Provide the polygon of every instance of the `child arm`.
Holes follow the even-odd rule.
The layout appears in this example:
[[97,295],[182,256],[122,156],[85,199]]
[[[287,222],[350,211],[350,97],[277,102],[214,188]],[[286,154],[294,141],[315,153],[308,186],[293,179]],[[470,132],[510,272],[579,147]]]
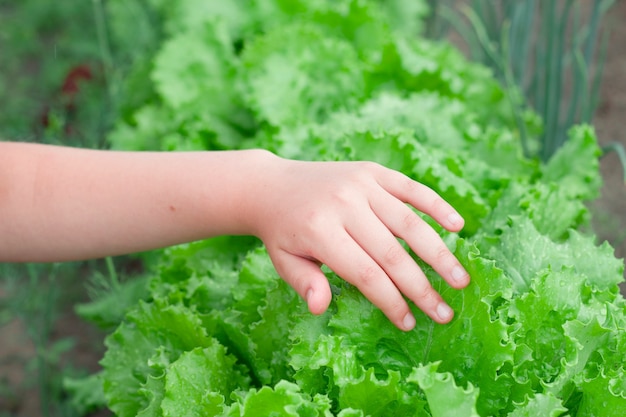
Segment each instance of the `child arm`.
[[406,296],[436,321],[444,323],[452,319],[452,312],[430,284],[421,270],[396,239],[401,238],[454,288],[462,288],[469,282],[468,275],[434,230],[409,208],[408,204],[429,215],[451,232],[461,230],[463,221],[456,211],[432,190],[395,171],[367,162],[307,162],[287,160],[261,150],[206,152],[133,152],[101,151],[5,142],[0,144],[0,244],[0,262],[44,262],[83,259],[137,252],[227,234],[255,235],[262,239],[278,272],[308,303],[310,311],[317,314],[324,312],[331,300],[330,288],[319,266],[324,263],[346,280],[356,286],[401,329],[410,330],[416,323],[402,295]]

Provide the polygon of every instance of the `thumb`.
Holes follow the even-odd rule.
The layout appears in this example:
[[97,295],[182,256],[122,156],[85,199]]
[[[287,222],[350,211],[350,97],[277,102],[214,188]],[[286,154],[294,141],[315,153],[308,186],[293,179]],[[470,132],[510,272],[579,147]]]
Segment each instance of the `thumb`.
[[313,260],[298,256],[281,249],[274,251],[268,250],[275,268],[279,274],[307,303],[310,312],[317,315],[324,313],[327,309],[330,303],[332,296],[329,284],[327,278],[321,270],[319,265]]

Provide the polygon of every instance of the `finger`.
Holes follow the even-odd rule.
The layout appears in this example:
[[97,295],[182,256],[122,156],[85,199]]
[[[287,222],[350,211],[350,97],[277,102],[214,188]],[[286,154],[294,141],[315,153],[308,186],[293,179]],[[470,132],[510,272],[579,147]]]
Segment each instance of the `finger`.
[[[443,300],[440,295],[432,286],[423,272],[386,226],[372,213],[372,219],[361,220],[348,227],[348,231],[353,238],[382,269],[400,292],[412,301],[431,318],[440,323],[447,323],[453,318],[453,311]],[[361,224],[369,224],[366,230]]]
[[433,190],[425,185],[413,180],[400,172],[384,169],[379,177],[379,185],[402,202],[407,203],[424,213],[428,215],[449,231],[456,232],[462,229],[464,225],[464,220],[458,212],[437,193]]
[[454,288],[461,289],[469,284],[469,275],[454,255],[448,248],[436,231],[407,206],[399,200],[382,196],[371,201],[371,207],[382,223],[387,226],[394,235],[403,239],[420,258],[427,263]]
[[412,329],[415,325],[415,320],[406,302],[394,284],[389,278],[383,269],[354,240],[345,230],[341,235],[333,237],[333,245],[322,246],[322,251],[315,256],[344,280],[356,286],[366,298],[379,308],[399,329],[407,331]]
[[268,247],[268,251],[276,269],[279,274],[307,303],[310,312],[318,315],[324,313],[327,309],[331,301],[332,296],[328,280],[321,270],[319,264],[312,260],[292,254],[280,248],[272,251]]

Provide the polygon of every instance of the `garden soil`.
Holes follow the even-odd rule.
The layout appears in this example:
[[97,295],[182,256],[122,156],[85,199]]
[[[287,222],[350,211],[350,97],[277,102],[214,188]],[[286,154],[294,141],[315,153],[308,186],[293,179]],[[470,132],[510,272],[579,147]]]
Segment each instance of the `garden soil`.
[[[601,101],[594,122],[601,145],[617,142],[626,148],[626,26],[620,23],[626,21],[626,0],[620,0],[611,13],[614,26],[610,40],[601,93]],[[609,240],[615,249],[616,256],[623,259],[626,255],[626,185],[624,181],[624,169],[615,153],[610,153],[601,159],[601,170],[604,181],[601,197],[590,205],[594,216],[594,226],[600,241]],[[25,370],[30,369],[33,362],[34,350],[18,318],[0,329],[0,377],[8,379],[15,387],[24,387]],[[102,356],[102,347],[94,346],[94,338],[98,342],[102,336],[74,314],[70,306],[56,322],[53,335],[55,339],[73,338],[76,344],[71,356],[71,366],[94,370]],[[0,414],[7,412],[16,417],[36,417],[42,415],[39,405],[38,394],[34,388],[15,389],[9,398],[0,393]],[[97,417],[111,416],[109,412],[100,412]],[[4,295],[0,286],[0,299]],[[625,285],[622,293],[626,293]]]
[[[616,6],[611,10],[610,22],[612,29],[601,91],[601,100],[593,122],[601,145],[607,145],[611,143],[618,143],[626,149],[626,26],[622,23],[626,21],[626,0],[618,0]],[[600,198],[592,204],[594,219],[594,227],[600,241],[607,240],[614,246],[616,256],[622,259],[626,258],[626,174],[616,153],[612,151],[603,157],[600,163],[601,171],[604,181]],[[622,293],[626,295],[626,286],[622,286]]]

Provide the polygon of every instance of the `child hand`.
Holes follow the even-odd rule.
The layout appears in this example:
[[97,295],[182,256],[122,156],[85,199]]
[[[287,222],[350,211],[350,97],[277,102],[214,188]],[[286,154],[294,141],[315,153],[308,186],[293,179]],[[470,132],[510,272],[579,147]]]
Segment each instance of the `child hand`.
[[403,294],[437,322],[446,324],[454,314],[396,238],[403,239],[420,258],[428,263],[454,288],[463,288],[470,281],[467,274],[436,232],[405,203],[429,215],[449,231],[459,231],[464,222],[453,208],[432,190],[397,172],[373,163],[359,162],[306,162],[281,159],[263,150],[211,152],[169,153],[92,151],[41,145],[4,143],[1,147],[4,195],[0,209],[4,222],[0,222],[0,261],[19,262],[47,262],[94,258],[143,251],[225,234],[254,234],[263,240],[278,272],[307,302],[311,313],[322,314],[331,302],[330,287],[319,265],[324,264],[355,286],[388,316],[395,325],[404,330],[413,329],[415,322]]
[[331,300],[331,291],[327,280],[319,267],[323,263],[348,282],[354,285],[400,329],[407,331],[415,327],[415,319],[401,294],[406,296],[435,321],[445,323],[452,319],[453,312],[432,287],[424,273],[396,239],[402,238],[420,258],[432,266],[452,287],[459,289],[468,285],[469,276],[435,231],[404,203],[408,204],[429,215],[449,231],[456,232],[463,228],[463,220],[454,209],[431,189],[397,172],[369,162],[306,162],[280,159],[253,186],[255,234],[263,240],[277,271],[307,302],[310,311],[315,314],[324,313]]

